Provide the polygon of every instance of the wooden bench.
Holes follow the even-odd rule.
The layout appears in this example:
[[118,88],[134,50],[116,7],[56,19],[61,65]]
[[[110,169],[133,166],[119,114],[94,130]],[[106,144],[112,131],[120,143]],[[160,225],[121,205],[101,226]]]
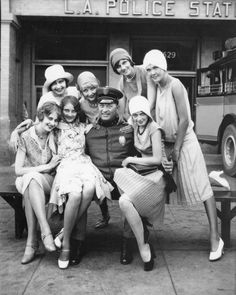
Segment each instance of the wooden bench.
[[219,210],[217,207],[217,215],[218,217],[221,221],[221,235],[223,240],[225,244],[225,247],[228,248],[230,247],[230,239],[231,221],[236,215],[236,207],[235,205],[232,209],[232,203],[236,203],[236,191],[234,190],[229,191],[221,187],[218,187],[212,186],[216,202],[220,202],[221,203],[221,207]]
[[[0,196],[14,209],[15,215],[15,238],[22,238],[23,232],[27,227],[26,222],[24,211],[22,207],[22,198],[21,194],[17,192],[14,183],[15,179],[14,174],[14,170],[10,169],[5,171],[4,176],[2,171],[0,174]],[[214,195],[217,203],[220,202],[221,204],[221,208],[217,210],[217,215],[221,222],[221,232],[222,238],[225,243],[225,247],[230,247],[230,237],[231,221],[236,215],[236,206],[232,208],[232,203],[236,203],[236,190],[230,191],[220,187],[213,186]],[[118,199],[117,192],[113,195],[114,199]]]
[[18,239],[22,238],[24,230],[25,229],[27,228],[27,225],[24,210],[22,206],[22,196],[19,192],[18,194],[14,184],[6,185],[5,184],[0,186],[0,196],[14,209],[15,219],[15,237]]

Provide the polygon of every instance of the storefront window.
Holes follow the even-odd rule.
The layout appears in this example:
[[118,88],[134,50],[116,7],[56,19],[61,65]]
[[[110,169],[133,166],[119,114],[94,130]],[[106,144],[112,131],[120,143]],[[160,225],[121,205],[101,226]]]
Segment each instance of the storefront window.
[[158,41],[146,39],[134,39],[132,42],[132,57],[136,64],[142,64],[144,56],[149,50],[154,49],[158,49],[162,51],[165,55],[167,59],[168,65],[168,70],[177,71],[191,71],[195,70],[196,52],[196,43],[192,40],[184,40],[168,41],[164,40],[162,41]]
[[39,37],[35,42],[35,59],[46,60],[107,60],[107,38],[103,36],[57,36],[43,37]]

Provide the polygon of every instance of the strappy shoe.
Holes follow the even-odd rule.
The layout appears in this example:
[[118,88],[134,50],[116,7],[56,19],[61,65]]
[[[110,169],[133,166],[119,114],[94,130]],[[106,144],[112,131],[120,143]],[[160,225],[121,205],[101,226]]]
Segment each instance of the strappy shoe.
[[64,228],[62,228],[59,233],[57,233],[56,237],[55,235],[54,243],[56,246],[56,247],[60,249],[62,246],[62,237],[60,236],[63,236],[63,232]]
[[95,225],[95,229],[99,229],[107,227],[110,219],[110,216],[108,215],[104,217],[103,217],[97,221]]
[[27,264],[33,261],[36,255],[36,251],[37,251],[39,246],[37,242],[36,244],[28,244],[26,245],[24,254],[21,261],[21,264]]
[[55,243],[54,245],[53,237],[51,233],[47,233],[49,234],[41,234],[41,238],[45,248],[47,251],[52,252],[56,250]]
[[69,265],[70,251],[69,249],[62,249],[60,253],[60,255],[58,259],[58,266],[60,269],[64,269],[68,268]]

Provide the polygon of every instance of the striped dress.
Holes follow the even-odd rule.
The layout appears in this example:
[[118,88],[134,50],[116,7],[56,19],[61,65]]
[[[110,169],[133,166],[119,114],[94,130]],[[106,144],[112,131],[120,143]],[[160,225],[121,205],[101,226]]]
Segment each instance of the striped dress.
[[193,129],[193,123],[191,118],[187,92],[180,80],[172,77],[172,80],[162,92],[157,88],[156,111],[156,120],[157,122],[165,132],[166,140],[166,154],[168,155],[173,148],[177,134],[178,124],[178,118],[174,98],[172,92],[172,83],[178,83],[180,88],[182,86],[185,94],[183,98],[186,103],[189,119],[189,125],[186,132],[180,153],[180,156],[177,165],[177,169],[174,170],[174,176],[177,186],[177,198],[174,194],[170,198],[170,204],[193,205],[205,201],[214,195],[211,188],[204,158],[198,141]]
[[[135,172],[132,169],[124,167],[126,168],[120,168],[115,171],[114,180],[121,191],[126,194],[142,218],[143,217],[147,218],[150,223],[157,222],[162,222],[164,217],[165,195],[165,182],[163,178],[163,173],[158,170],[152,173],[145,176],[140,175]],[[140,153],[145,156],[152,156],[152,150],[151,135],[158,130],[160,130],[160,128],[156,122],[150,122],[145,131],[142,135],[138,134],[137,130],[134,126],[134,142],[135,146]]]

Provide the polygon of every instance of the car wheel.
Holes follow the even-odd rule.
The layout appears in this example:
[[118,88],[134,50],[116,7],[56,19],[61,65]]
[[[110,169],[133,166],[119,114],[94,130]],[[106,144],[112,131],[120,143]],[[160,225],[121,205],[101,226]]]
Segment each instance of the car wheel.
[[223,166],[225,173],[231,176],[236,176],[236,125],[234,124],[229,124],[224,131],[221,144],[221,152],[222,156]]

